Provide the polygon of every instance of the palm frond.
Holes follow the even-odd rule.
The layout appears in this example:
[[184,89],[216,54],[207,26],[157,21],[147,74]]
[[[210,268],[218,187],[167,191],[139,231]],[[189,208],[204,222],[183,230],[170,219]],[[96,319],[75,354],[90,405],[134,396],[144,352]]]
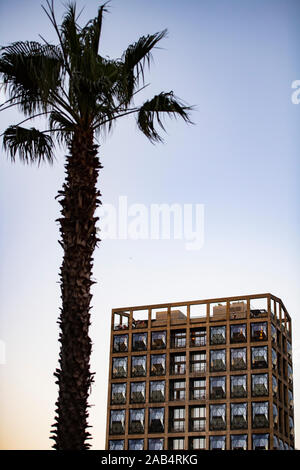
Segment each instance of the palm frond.
[[166,130],[161,119],[161,115],[167,115],[170,117],[181,117],[186,123],[192,123],[189,117],[189,112],[192,108],[190,106],[186,106],[181,103],[179,99],[174,96],[173,92],[162,92],[155,96],[150,100],[146,101],[140,108],[138,113],[137,122],[138,127],[146,136],[150,141],[155,142],[163,141],[155,128],[155,121],[161,129]]
[[14,163],[16,155],[18,152],[20,160],[24,163],[38,163],[39,166],[41,162],[48,161],[51,165],[53,162],[53,150],[54,144],[51,137],[34,128],[29,129],[18,126],[9,126],[4,133],[3,142],[4,149],[8,151]]
[[104,13],[108,12],[108,9],[105,7],[110,3],[108,1],[99,7],[97,17],[89,21],[86,26],[82,30],[82,37],[85,43],[86,47],[90,48],[95,57],[98,53],[99,47],[102,28],[103,17]]
[[64,143],[69,144],[70,142],[76,126],[76,123],[71,121],[64,115],[60,112],[53,110],[49,117],[49,121],[50,131],[55,134],[57,142],[61,145]]
[[17,105],[25,115],[29,115],[39,110],[43,110],[47,109],[49,96],[52,91],[56,92],[61,83],[62,63],[60,48],[55,46],[47,45],[43,45],[37,42],[21,41],[2,48],[0,58],[0,74],[3,80],[4,88],[8,90],[12,103]]
[[64,49],[66,52],[70,67],[72,72],[80,70],[80,61],[82,54],[82,50],[83,48],[80,39],[80,28],[77,23],[76,12],[76,3],[69,3],[66,8],[66,12],[64,16],[63,21],[60,28],[61,37],[63,44]]

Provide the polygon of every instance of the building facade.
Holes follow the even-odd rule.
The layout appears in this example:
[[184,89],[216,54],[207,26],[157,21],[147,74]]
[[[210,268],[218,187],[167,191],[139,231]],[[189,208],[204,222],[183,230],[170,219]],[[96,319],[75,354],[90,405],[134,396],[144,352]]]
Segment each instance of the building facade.
[[107,417],[106,450],[184,450],[285,449],[294,449],[294,428],[291,318],[281,300],[271,294],[253,295],[117,309],[112,310],[112,320]]

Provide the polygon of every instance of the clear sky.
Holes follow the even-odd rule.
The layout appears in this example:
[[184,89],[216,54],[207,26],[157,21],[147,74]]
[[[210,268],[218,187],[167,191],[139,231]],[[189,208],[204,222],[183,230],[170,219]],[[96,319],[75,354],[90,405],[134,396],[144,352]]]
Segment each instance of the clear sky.
[[[138,131],[133,118],[119,122],[113,134],[100,144],[100,156],[104,167],[98,180],[103,202],[117,205],[119,196],[128,196],[128,204],[141,203],[149,207],[151,203],[205,204],[205,243],[199,251],[186,251],[183,240],[105,240],[95,254],[94,278],[98,281],[94,288],[91,335],[93,342],[92,369],[97,374],[90,401],[93,448],[104,448],[111,307],[271,292],[282,299],[293,319],[294,377],[297,446],[300,447],[300,389],[299,196],[300,106],[291,102],[291,83],[300,78],[300,5],[298,0],[154,0],[113,0],[104,24],[101,54],[119,58],[124,49],[142,35],[168,28],[169,34],[155,53],[153,67],[145,79],[151,83],[143,96],[150,96],[162,90],[173,92],[198,108],[193,114],[194,127],[179,121],[168,122],[165,143],[153,146]],[[12,165],[1,148],[0,169],[0,208],[1,220],[0,243],[0,340],[5,342],[6,363],[0,366],[0,448],[5,449],[45,449],[50,447],[49,432],[53,419],[57,390],[53,376],[58,356],[58,328],[56,323],[60,302],[58,275],[62,252],[57,242],[59,207],[55,197],[64,179],[64,153],[59,149],[54,167],[25,167],[19,163]],[[38,0],[0,0],[0,45],[19,40],[38,40],[39,33],[51,41],[56,39]],[[83,21],[95,17],[99,1],[80,1]],[[22,120],[15,111],[0,114],[0,129]],[[56,2],[58,18],[63,8],[60,2]]]

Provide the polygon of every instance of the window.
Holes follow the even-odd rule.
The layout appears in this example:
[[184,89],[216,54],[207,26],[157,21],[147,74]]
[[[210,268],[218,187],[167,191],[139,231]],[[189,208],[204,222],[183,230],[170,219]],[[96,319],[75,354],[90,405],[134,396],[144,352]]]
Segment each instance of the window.
[[122,357],[124,358],[113,358],[112,363],[113,370],[112,373],[112,377],[115,378],[120,378],[127,377],[127,357]]
[[194,407],[190,407],[190,431],[205,431],[206,427],[206,407],[204,406],[192,406]]
[[163,450],[164,448],[164,439],[162,438],[160,439],[148,439],[148,450]]
[[186,355],[184,354],[172,354],[171,357],[171,374],[176,374],[174,375],[181,374],[185,374],[186,368]]
[[147,350],[147,333],[134,333],[132,336],[132,350],[135,351],[142,351]]
[[145,401],[145,382],[132,382],[130,388],[131,393],[130,394],[130,402],[133,403],[144,403]]
[[293,383],[293,375],[292,366],[291,368],[290,364],[288,364],[288,381],[290,385]]
[[165,381],[151,381],[150,384],[150,402],[164,402],[165,400]]
[[265,322],[261,322],[257,323],[252,323],[251,326],[251,341],[266,341],[267,339],[267,323]]
[[271,325],[271,338],[273,343],[276,343],[277,341],[277,332],[276,328],[272,323]]
[[111,435],[118,434],[124,434],[125,430],[125,410],[111,410],[110,415],[110,433]]
[[210,430],[222,430],[226,429],[226,405],[224,404],[217,404],[215,405],[210,405]]
[[210,343],[211,345],[224,344],[226,343],[226,327],[224,326],[219,326],[217,327],[211,327],[210,330]]
[[194,450],[202,450],[206,449],[206,438],[202,436],[198,437],[194,437],[190,438],[189,445],[189,449]]
[[268,450],[269,448],[269,434],[253,434],[252,437],[252,449],[255,450]]
[[202,400],[206,398],[206,379],[204,378],[200,378],[196,379],[190,379],[190,399],[193,400]]
[[287,354],[289,358],[290,360],[292,356],[292,347],[290,342],[288,340],[287,343]]
[[114,336],[113,345],[113,352],[127,352],[128,350],[128,336],[127,334],[125,335],[116,335]]
[[293,394],[291,390],[288,390],[288,405],[291,411],[292,411],[294,407]]
[[172,438],[170,439],[169,440],[169,448],[172,450],[183,450],[184,448],[184,438]]
[[186,346],[186,331],[184,330],[178,330],[174,331],[171,331],[171,347],[174,348],[182,348]]
[[190,346],[193,347],[199,347],[206,346],[206,328],[200,328],[198,329],[193,329],[191,330],[190,339]]
[[186,384],[185,380],[173,380],[171,381],[170,382],[170,400],[185,400],[185,392]]
[[230,363],[231,370],[243,370],[247,368],[246,357],[246,348],[236,348],[230,350],[231,360],[231,365]]
[[246,342],[247,338],[246,331],[246,325],[244,324],[239,324],[237,325],[231,325],[230,330],[230,342],[233,343],[237,343]]
[[144,448],[144,440],[142,439],[129,439],[128,442],[129,450],[143,450]]
[[145,377],[146,375],[146,356],[133,356],[132,359],[131,372],[131,376],[134,377]]
[[233,403],[235,404],[231,404],[231,429],[235,430],[242,429],[247,429],[247,404],[245,403]]
[[210,436],[210,450],[226,450],[226,437],[224,436]]
[[267,346],[263,346],[259,347],[252,347],[251,350],[251,355],[252,367],[253,369],[266,368],[268,367],[267,354]]
[[256,402],[252,403],[252,424],[253,428],[264,428],[269,426],[269,406],[268,402]]
[[190,357],[190,372],[197,373],[201,373],[206,372],[206,352],[199,352],[195,353],[192,353]]
[[231,444],[231,450],[247,450],[247,435],[245,434],[241,434],[243,435],[236,434],[238,435],[232,435],[230,436]]
[[252,375],[252,395],[253,397],[266,396],[268,395],[268,374],[266,373],[264,374],[256,374]]
[[152,332],[151,339],[151,348],[157,350],[166,348],[166,332],[164,331],[161,331],[157,332]]
[[210,377],[210,398],[213,399],[225,398],[226,396],[226,380],[225,376],[220,377],[216,376],[217,377]]
[[276,405],[274,403],[273,405],[273,424],[275,429],[279,428],[278,427],[278,410]]
[[164,408],[150,408],[149,411],[149,433],[160,433],[164,432]]
[[279,439],[278,446],[279,446],[278,450],[284,450],[284,445],[282,439]]
[[126,402],[126,383],[114,383],[112,384],[111,393],[111,404],[115,405],[118,404],[125,404]]
[[184,406],[179,408],[171,408],[169,409],[170,415],[170,421],[169,426],[170,432],[184,432],[185,428],[185,410]]
[[164,375],[165,373],[165,364],[166,358],[165,354],[161,355],[151,355],[151,366],[150,375],[153,376],[157,376]]
[[294,421],[292,417],[290,415],[289,420],[289,431],[292,437],[293,435],[294,437]]
[[222,371],[226,370],[226,356],[225,351],[226,350],[223,349],[219,350],[212,350],[210,353],[210,368],[211,372],[215,372]]
[[281,361],[279,360],[278,362],[278,357],[276,352],[273,347],[272,350],[272,367],[275,371],[277,368],[277,364],[278,366],[278,372],[281,373],[280,366]]
[[272,387],[273,397],[277,398],[278,394],[278,384],[277,379],[273,374],[272,379]]
[[235,376],[231,376],[231,398],[238,398],[247,397],[247,376],[245,375],[233,375]]
[[273,450],[279,450],[279,443],[277,438],[274,434],[273,439]]
[[109,440],[109,450],[113,451],[124,450],[124,440]]
[[145,410],[141,408],[139,409],[130,409],[129,412],[129,433],[131,434],[135,433],[136,434],[140,434],[144,432],[145,414]]

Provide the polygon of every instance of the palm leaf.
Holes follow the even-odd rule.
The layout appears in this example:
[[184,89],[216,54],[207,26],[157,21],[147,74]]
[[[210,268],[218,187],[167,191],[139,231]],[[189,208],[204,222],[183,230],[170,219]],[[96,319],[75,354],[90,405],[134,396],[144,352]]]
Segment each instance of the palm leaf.
[[38,163],[38,166],[41,162],[48,161],[51,165],[53,162],[53,152],[52,152],[54,145],[51,137],[34,128],[27,129],[19,126],[9,126],[4,133],[3,142],[4,147],[9,153],[13,162],[15,161],[16,154],[18,153],[21,161],[25,163]]
[[138,127],[146,136],[150,141],[155,142],[163,141],[155,128],[155,121],[158,125],[162,130],[165,130],[164,125],[161,119],[161,114],[176,118],[178,116],[188,123],[192,123],[189,117],[189,112],[192,108],[189,106],[184,106],[179,99],[174,96],[173,92],[162,92],[155,96],[150,100],[146,101],[139,110],[137,120]]

